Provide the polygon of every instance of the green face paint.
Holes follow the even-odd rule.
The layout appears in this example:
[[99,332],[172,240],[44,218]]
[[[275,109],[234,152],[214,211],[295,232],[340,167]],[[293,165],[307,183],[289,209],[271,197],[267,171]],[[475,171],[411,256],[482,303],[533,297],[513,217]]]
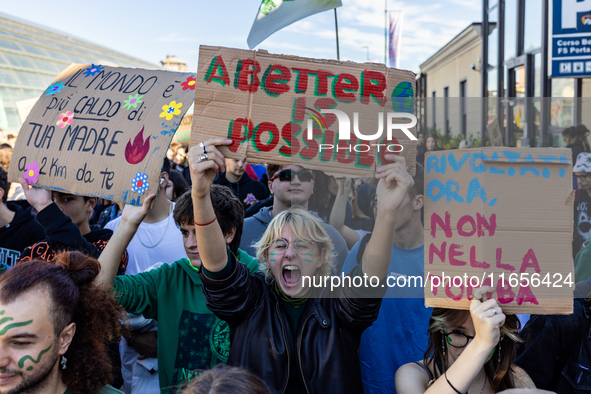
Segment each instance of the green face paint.
[[[39,363],[41,358],[45,353],[51,349],[52,345],[49,346],[49,347],[41,351],[38,356],[36,360],[32,357],[28,355],[26,355],[20,359],[18,363],[18,367],[22,369],[26,360],[30,359],[33,363],[37,364]],[[27,368],[28,372],[34,368],[31,366]]]
[[314,255],[310,253],[306,253],[304,255],[308,256],[312,256]]
[[313,263],[313,261],[308,259],[303,259],[303,261],[311,263]]
[[489,358],[491,358],[495,352],[496,350],[496,346],[492,351],[488,357]]
[[[3,335],[9,330],[16,327],[19,327],[28,325],[34,321],[32,320],[28,320],[30,321],[23,322],[19,322],[6,325],[5,327],[0,330],[0,336]],[[15,320],[11,317],[5,317],[1,319],[0,320],[0,325],[4,324],[10,321]],[[1,312],[0,310],[0,315],[2,315],[6,312],[3,309]]]

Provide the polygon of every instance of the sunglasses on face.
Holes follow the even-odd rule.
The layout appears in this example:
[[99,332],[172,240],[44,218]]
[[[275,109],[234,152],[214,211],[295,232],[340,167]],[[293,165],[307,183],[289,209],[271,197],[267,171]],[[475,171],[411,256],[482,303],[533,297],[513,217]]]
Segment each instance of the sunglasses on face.
[[282,182],[291,182],[296,175],[301,182],[311,182],[314,178],[313,173],[309,170],[294,171],[287,169],[289,170],[283,170],[275,174],[271,179],[272,181],[278,178]]

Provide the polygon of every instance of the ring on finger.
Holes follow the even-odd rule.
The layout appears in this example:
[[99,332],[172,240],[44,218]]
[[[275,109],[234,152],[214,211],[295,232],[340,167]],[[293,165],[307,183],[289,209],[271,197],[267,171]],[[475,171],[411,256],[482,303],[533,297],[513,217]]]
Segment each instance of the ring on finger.
[[492,307],[491,310],[493,312],[493,316],[496,316],[498,313],[496,309],[497,308]]
[[204,153],[199,156],[199,163],[209,160],[207,153]]
[[199,145],[202,149],[203,150],[203,154],[207,154],[207,150],[205,145],[203,141],[199,143]]

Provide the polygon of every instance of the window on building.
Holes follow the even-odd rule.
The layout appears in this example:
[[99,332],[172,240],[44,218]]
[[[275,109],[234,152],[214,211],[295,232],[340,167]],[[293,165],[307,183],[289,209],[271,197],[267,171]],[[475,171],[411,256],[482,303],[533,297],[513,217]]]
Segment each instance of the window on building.
[[435,132],[436,129],[436,119],[437,115],[436,108],[436,92],[435,89],[432,93],[432,127]]
[[488,59],[489,67],[496,67],[498,64],[498,41],[499,35],[497,26],[498,16],[498,9],[499,8],[495,7],[488,12],[489,25],[488,48]]
[[540,0],[525,0],[525,16],[526,14],[524,29],[524,52],[526,53],[541,48],[542,42],[542,9]]
[[449,134],[450,129],[449,128],[449,87],[444,87],[444,127],[444,133],[445,135]]
[[466,87],[466,80],[462,80],[464,81],[460,81],[459,87],[460,97],[460,134],[467,137],[467,102],[466,98],[467,94]]
[[505,60],[511,59],[517,56],[517,29],[518,17],[517,19],[518,11],[518,0],[505,0],[505,17],[504,24],[505,22],[504,41],[504,53]]
[[561,127],[562,128],[572,126],[574,122],[574,96],[575,92],[574,87],[575,82],[573,78],[551,78],[551,93],[550,122],[551,126]]

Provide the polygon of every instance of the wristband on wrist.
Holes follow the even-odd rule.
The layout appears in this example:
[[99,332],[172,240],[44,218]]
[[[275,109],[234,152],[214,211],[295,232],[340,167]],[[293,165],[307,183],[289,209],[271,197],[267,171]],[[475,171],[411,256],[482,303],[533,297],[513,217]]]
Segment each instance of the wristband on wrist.
[[197,226],[206,226],[210,224],[211,224],[216,221],[217,217],[215,216],[214,215],[214,219],[209,222],[204,224],[200,224],[194,221],[194,224]]
[[458,394],[467,394],[467,392],[465,393],[463,393],[456,389],[451,383],[448,379],[445,371],[444,374],[444,375],[447,382],[452,389]]

